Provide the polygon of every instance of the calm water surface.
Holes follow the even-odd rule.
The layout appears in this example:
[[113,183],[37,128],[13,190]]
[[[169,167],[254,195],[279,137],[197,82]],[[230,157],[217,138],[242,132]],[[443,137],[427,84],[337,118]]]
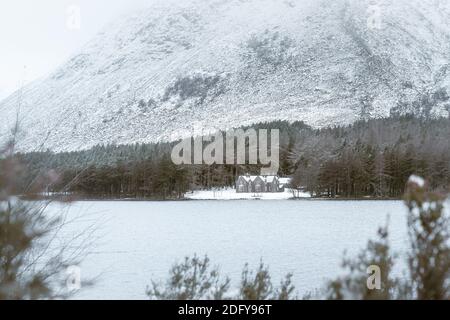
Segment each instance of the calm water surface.
[[[281,276],[289,272],[294,272],[294,281],[300,294],[319,288],[330,278],[334,277],[341,272],[340,265],[345,249],[352,255],[365,246],[368,239],[375,237],[378,226],[384,226],[389,218],[392,246],[396,251],[405,252],[407,246],[406,221],[406,209],[401,201],[344,201],[310,200],[301,201],[277,200],[271,201],[196,201],[174,202],[134,202],[128,201],[78,202],[67,208],[69,217],[78,216],[79,222],[68,224],[67,232],[78,233],[88,225],[95,224],[95,231],[90,237],[93,241],[81,266],[83,278],[97,278],[95,285],[82,291],[74,298],[144,299],[146,286],[154,280],[165,279],[172,264],[187,255],[208,255],[213,263],[219,265],[223,273],[229,275],[235,285],[239,280],[243,266],[247,262],[256,267],[261,257],[269,266],[276,284]],[[52,209],[61,209],[55,204]]]

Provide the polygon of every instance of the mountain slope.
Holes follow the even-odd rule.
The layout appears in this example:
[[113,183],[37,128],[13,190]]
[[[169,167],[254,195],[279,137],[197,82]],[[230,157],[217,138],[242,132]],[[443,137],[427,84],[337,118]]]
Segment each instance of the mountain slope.
[[58,151],[82,149],[101,143],[124,143],[169,140],[188,135],[199,128],[207,130],[220,129],[269,120],[300,120],[317,127],[333,124],[349,123],[361,117],[387,116],[391,111],[445,115],[450,89],[450,3],[445,0],[396,0],[386,1],[346,0],[220,0],[208,1],[192,0],[179,3],[155,6],[113,23],[49,77],[35,82],[0,103],[0,133],[4,138],[15,119],[20,104],[20,124],[23,132],[19,139],[21,150],[48,148]]

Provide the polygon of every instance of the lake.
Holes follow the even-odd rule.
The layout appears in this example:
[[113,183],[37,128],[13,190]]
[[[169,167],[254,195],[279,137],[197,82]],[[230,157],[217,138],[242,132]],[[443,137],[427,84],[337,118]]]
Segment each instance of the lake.
[[[233,286],[238,283],[244,263],[248,262],[252,268],[256,268],[261,258],[268,264],[275,284],[288,272],[294,272],[294,282],[299,294],[323,287],[325,281],[338,275],[341,271],[340,265],[344,251],[354,254],[366,246],[368,239],[375,238],[378,227],[385,226],[389,215],[390,238],[393,249],[401,253],[405,253],[407,246],[406,219],[406,209],[402,201],[372,201],[288,200],[244,201],[191,201],[157,202],[109,201],[85,201],[73,203],[67,209],[67,216],[75,220],[66,226],[65,232],[76,233],[93,224],[95,230],[88,236],[92,241],[81,266],[82,279],[96,279],[94,286],[82,290],[73,298],[102,299],[146,299],[145,290],[152,280],[166,279],[170,268],[173,263],[193,254],[208,255],[213,263],[219,265],[222,273],[231,277]],[[61,205],[53,204],[51,210],[62,211]]]

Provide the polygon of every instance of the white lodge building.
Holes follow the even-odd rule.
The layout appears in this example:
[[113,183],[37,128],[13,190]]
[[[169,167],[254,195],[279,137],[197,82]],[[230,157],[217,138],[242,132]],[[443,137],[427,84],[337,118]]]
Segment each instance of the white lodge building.
[[239,176],[236,182],[236,193],[267,193],[284,192],[286,185],[290,183],[290,178],[280,178],[277,176],[254,176],[247,175],[243,176]]

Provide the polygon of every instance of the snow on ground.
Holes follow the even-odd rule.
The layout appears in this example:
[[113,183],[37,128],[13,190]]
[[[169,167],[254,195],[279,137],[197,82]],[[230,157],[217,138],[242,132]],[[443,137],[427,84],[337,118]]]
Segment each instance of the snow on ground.
[[[186,199],[197,200],[284,200],[289,199],[294,197],[293,193],[291,189],[287,189],[283,192],[275,193],[237,193],[235,189],[231,188],[226,189],[200,190],[186,193],[185,196]],[[309,193],[295,191],[295,196],[302,198],[309,198],[311,197]]]

